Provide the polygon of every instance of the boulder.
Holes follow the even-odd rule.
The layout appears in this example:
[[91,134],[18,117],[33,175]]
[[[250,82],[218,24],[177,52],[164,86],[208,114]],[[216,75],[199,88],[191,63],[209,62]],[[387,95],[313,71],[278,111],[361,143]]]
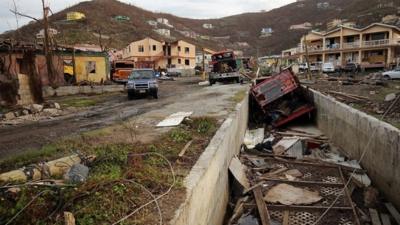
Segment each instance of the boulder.
[[4,113],[4,117],[6,120],[10,120],[15,118],[16,117],[14,113],[13,112],[9,112],[5,114]]
[[60,104],[56,102],[54,104],[54,108],[60,110],[61,108]]
[[392,101],[396,99],[396,94],[394,93],[393,93],[386,95],[385,100],[387,102],[388,102]]
[[48,109],[44,109],[43,112],[45,114],[51,116],[55,116],[59,115],[59,110],[54,108],[46,108]]
[[30,108],[33,113],[37,113],[43,111],[43,107],[44,109],[43,105],[37,104],[32,104],[30,107]]

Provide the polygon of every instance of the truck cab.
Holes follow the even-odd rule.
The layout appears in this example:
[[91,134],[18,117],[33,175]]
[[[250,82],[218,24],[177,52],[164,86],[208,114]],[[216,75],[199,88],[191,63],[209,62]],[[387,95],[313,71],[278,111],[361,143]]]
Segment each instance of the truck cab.
[[133,69],[128,79],[128,82],[126,87],[127,89],[128,95],[128,99],[133,99],[138,96],[143,95],[150,95],[154,97],[156,99],[158,99],[158,84],[155,71],[152,69]]
[[239,71],[240,67],[240,60],[237,59],[233,51],[226,51],[222,52],[216,53],[212,55],[212,63],[213,67],[212,71],[209,75],[209,79],[210,85],[214,84],[218,81],[232,81],[241,82],[241,76]]
[[113,81],[119,83],[126,83],[128,82],[128,78],[135,66],[133,61],[125,60],[118,60],[114,62],[112,66],[112,73],[111,71]]

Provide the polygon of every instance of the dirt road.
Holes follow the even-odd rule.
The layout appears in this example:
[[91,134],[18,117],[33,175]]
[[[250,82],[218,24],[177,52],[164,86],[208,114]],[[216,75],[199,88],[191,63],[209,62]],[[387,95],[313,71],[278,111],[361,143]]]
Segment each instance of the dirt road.
[[[52,143],[61,138],[68,136],[76,135],[86,131],[89,131],[113,125],[133,117],[138,116],[143,120],[154,120],[154,116],[161,118],[177,111],[188,110],[194,111],[195,115],[205,115],[208,113],[221,114],[227,114],[226,108],[229,103],[229,99],[233,97],[238,87],[235,85],[225,85],[209,87],[202,87],[198,85],[199,79],[195,78],[182,78],[176,81],[166,81],[160,84],[160,95],[158,100],[146,98],[130,101],[129,102],[125,93],[121,93],[105,97],[103,102],[75,113],[52,119],[53,120],[35,122],[0,128],[0,158],[8,157],[14,155],[36,150],[47,144]],[[142,114],[149,114],[148,118]],[[205,107],[206,104],[211,107]]]
[[114,95],[107,96],[105,101],[97,105],[82,111],[61,117],[56,118],[52,120],[35,122],[32,123],[0,128],[0,158],[16,154],[22,153],[31,149],[36,149],[59,138],[107,126],[124,120],[127,118],[137,115],[159,108],[176,101],[182,96],[200,89],[197,79],[193,78],[176,81],[171,81],[160,83],[160,95],[158,100],[146,97],[128,102],[126,94],[122,93]]

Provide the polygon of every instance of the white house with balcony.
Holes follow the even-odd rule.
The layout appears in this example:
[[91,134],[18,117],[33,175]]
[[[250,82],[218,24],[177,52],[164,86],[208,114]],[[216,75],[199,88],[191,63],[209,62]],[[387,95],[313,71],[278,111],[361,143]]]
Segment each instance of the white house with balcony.
[[175,27],[171,24],[170,23],[168,19],[164,18],[158,18],[157,21],[159,24],[162,24],[168,27],[172,28]]
[[327,32],[322,32],[312,31],[301,39],[298,49],[298,53],[303,62],[306,52],[306,45],[311,62],[332,62],[338,66],[342,66],[349,62],[359,64],[363,69],[374,68],[388,68],[393,66],[400,58],[400,28],[395,26],[379,23],[375,23],[363,28],[355,28],[342,25],[338,28]]
[[155,29],[154,31],[160,35],[166,37],[170,37],[171,35],[171,33],[169,29],[165,29],[161,28],[162,29]]

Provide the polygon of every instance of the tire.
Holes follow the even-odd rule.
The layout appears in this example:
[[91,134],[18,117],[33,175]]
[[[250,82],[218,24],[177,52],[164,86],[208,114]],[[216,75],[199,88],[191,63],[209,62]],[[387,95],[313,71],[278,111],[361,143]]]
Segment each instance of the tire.
[[209,80],[209,85],[211,86],[217,82],[214,80]]
[[158,99],[158,91],[156,91],[152,93],[152,95],[154,99]]
[[391,80],[391,77],[389,75],[385,75],[383,76],[384,80]]
[[135,94],[131,92],[128,92],[128,100],[133,100],[135,98]]

